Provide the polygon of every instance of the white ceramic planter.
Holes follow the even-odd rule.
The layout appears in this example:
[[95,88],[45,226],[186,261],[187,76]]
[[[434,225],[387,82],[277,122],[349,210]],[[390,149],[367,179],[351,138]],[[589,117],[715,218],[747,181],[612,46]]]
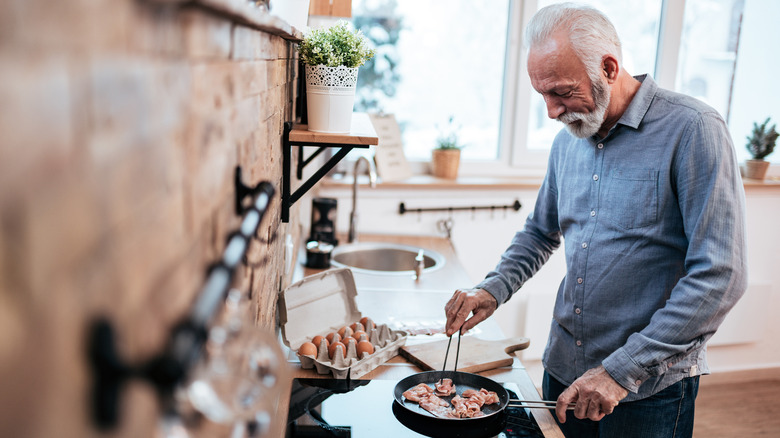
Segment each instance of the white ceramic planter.
[[306,65],[306,81],[308,130],[313,132],[334,133],[346,133],[350,132],[353,107],[358,74],[358,68],[350,68],[342,66],[336,67],[329,67],[321,65],[315,66]]

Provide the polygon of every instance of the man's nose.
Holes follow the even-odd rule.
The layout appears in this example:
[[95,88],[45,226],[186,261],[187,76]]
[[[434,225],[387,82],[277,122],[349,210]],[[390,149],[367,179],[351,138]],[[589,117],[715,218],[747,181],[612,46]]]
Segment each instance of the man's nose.
[[546,98],[545,101],[547,107],[548,115],[549,119],[556,119],[562,114],[566,111],[566,107],[557,100],[559,99],[551,98]]

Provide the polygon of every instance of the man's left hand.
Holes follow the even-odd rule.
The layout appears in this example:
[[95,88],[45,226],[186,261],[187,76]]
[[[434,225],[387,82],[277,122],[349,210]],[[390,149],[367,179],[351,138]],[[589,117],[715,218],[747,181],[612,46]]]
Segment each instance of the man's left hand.
[[556,407],[556,414],[560,422],[564,423],[566,419],[566,407],[571,403],[577,402],[573,413],[577,419],[587,418],[594,421],[599,421],[605,416],[611,413],[621,400],[628,395],[628,391],[615,381],[608,373],[602,365],[587,371],[558,397]]

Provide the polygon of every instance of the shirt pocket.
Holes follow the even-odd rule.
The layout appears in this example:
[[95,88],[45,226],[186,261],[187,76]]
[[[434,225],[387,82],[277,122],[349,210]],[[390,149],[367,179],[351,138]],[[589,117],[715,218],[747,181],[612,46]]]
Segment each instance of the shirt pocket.
[[603,198],[601,202],[601,209],[606,219],[626,229],[641,228],[656,223],[658,216],[658,183],[659,171],[651,169],[622,169],[613,171]]

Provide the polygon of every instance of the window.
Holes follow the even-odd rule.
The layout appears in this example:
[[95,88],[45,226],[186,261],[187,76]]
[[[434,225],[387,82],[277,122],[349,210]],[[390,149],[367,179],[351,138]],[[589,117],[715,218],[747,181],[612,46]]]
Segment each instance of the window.
[[[463,150],[461,174],[543,174],[551,141],[563,125],[548,118],[542,98],[531,89],[526,70],[521,28],[535,11],[557,0],[508,0],[487,2],[418,0],[355,0],[353,12],[356,25],[377,42],[378,55],[365,78],[382,87],[364,87],[358,109],[393,113],[401,124],[407,158],[427,163],[439,130],[451,115],[461,127],[461,138],[468,146]],[[623,65],[632,74],[650,73],[661,86],[699,98],[714,107],[727,119],[740,161],[748,157],[743,144],[754,123],[770,117],[780,125],[780,94],[772,74],[780,68],[768,42],[780,40],[776,17],[780,16],[780,2],[769,0],[581,0],[605,12],[614,23],[623,44]],[[780,164],[780,152],[767,157]]]
[[364,77],[374,85],[367,87],[359,83],[357,109],[393,113],[402,128],[406,157],[411,160],[428,160],[441,130],[445,129],[451,115],[459,131],[461,142],[468,145],[462,152],[464,160],[497,160],[504,84],[504,62],[506,49],[509,0],[478,2],[468,0],[354,0],[353,5],[353,22],[374,44],[377,50],[376,58],[361,69],[359,80]]
[[743,0],[693,0],[686,2],[679,53],[679,58],[675,89],[681,92],[695,97],[714,107],[724,118],[728,119],[729,111],[729,103],[734,73],[742,12]]

